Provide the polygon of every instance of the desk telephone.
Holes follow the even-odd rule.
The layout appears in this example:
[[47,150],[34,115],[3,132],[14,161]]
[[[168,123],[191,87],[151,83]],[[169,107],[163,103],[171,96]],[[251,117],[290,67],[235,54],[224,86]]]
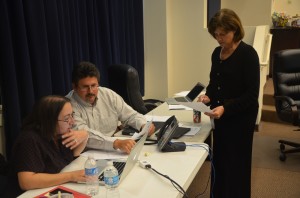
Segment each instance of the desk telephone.
[[[189,128],[185,128],[181,127],[178,126],[178,122],[175,116],[173,115],[165,122],[163,124],[158,133],[157,134],[156,132],[157,140],[149,139],[147,139],[148,143],[146,141],[145,145],[159,144],[158,145],[158,147],[160,151],[165,152],[170,152],[183,151],[187,148],[184,142],[171,142],[172,139],[178,139],[190,130]],[[136,132],[140,132],[138,130],[130,126],[127,126],[123,129],[122,134],[125,135],[132,135]]]

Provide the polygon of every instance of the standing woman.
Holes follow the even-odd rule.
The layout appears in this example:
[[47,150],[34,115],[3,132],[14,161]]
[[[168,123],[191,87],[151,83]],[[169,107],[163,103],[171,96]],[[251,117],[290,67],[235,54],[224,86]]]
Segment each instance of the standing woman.
[[[9,189],[7,197],[14,197],[27,190],[42,188],[58,185],[69,182],[85,181],[84,170],[80,170],[69,172],[60,173],[60,171],[82,152],[86,145],[88,135],[86,131],[74,131],[71,129],[74,124],[73,114],[73,110],[69,99],[62,96],[45,96],[35,106],[32,113],[25,119],[22,127],[22,131],[15,144],[13,149],[11,161],[13,171],[9,187],[14,189]],[[75,134],[77,138],[74,140]]]
[[214,198],[251,198],[251,169],[252,147],[253,136],[258,109],[258,104],[259,84],[260,80],[259,75],[259,59],[257,54],[253,47],[243,42],[244,32],[241,21],[235,12],[229,9],[220,9],[209,22],[208,31],[216,40],[220,46],[213,51],[211,58],[212,64],[211,68],[209,85],[207,87],[206,94],[199,97],[198,101],[211,105],[212,112],[205,114],[214,119],[215,127],[213,134],[213,162],[215,169],[214,175],[212,175],[213,182],[211,192]]

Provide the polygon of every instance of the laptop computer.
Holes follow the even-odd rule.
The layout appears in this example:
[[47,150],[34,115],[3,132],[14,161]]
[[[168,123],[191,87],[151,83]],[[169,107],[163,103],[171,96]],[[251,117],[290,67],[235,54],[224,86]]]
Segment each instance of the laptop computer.
[[178,102],[192,102],[201,92],[205,87],[204,85],[199,82],[191,89],[191,90],[186,96],[180,97],[170,98],[166,98],[166,100],[165,101],[170,105],[178,104]]
[[[144,144],[148,135],[149,130],[152,122],[147,122],[140,133],[143,134],[141,138],[135,145],[128,156],[126,162],[117,160],[113,162],[114,166],[118,169],[120,179],[119,182],[120,184],[133,168],[138,160],[140,154],[142,150]],[[103,172],[105,170],[100,171],[99,180],[100,185],[104,185],[104,179]]]

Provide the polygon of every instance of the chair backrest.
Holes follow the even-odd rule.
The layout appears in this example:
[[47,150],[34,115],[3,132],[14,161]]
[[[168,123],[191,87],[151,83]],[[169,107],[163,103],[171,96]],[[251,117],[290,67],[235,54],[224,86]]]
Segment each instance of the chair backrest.
[[[300,49],[288,49],[279,51],[274,54],[273,65],[273,77],[272,75],[274,86],[274,96],[283,96],[291,98],[296,104],[299,110],[300,104]],[[294,122],[290,107],[287,102],[283,102],[279,100],[275,100],[275,105],[277,114],[280,119],[287,122]]]
[[142,114],[146,114],[148,111],[143,100],[140,90],[139,76],[137,70],[133,67],[129,65],[125,64],[113,64],[115,65],[110,65],[108,68],[108,73],[109,87],[121,96],[127,104],[131,106],[133,109]]

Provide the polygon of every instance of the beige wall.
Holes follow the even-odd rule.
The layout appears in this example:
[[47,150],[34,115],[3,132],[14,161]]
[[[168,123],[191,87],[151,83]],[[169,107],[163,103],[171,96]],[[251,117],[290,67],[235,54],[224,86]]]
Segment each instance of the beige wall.
[[239,16],[244,26],[270,25],[271,23],[271,18],[272,10],[271,12],[272,4],[272,0],[221,0],[221,7],[224,8],[229,8],[235,11]]
[[[145,98],[157,98],[163,100],[167,97],[171,96],[175,93],[184,90],[189,90],[198,80],[204,84],[207,85],[209,80],[210,62],[210,57],[213,50],[217,45],[216,41],[210,36],[205,27],[206,15],[206,0],[144,0],[145,55]],[[271,0],[260,1],[258,0],[244,0],[243,2],[247,4],[249,13],[259,12],[257,8],[264,8],[256,22],[245,20],[244,25],[250,25],[245,27],[246,34],[244,41],[252,45],[255,30],[254,26],[263,24],[268,26],[271,14]],[[233,8],[240,11],[245,10],[244,4],[240,4],[238,0],[223,0],[222,4],[229,8]],[[249,17],[243,11],[240,18]],[[230,3],[235,5],[231,7]]]
[[282,12],[284,12],[291,16],[295,16],[297,13],[299,17],[300,15],[300,0],[273,0],[273,11]]
[[198,80],[204,84],[208,84],[208,76],[210,68],[210,54],[217,44],[214,39],[210,36],[205,27],[204,18],[206,21],[206,4],[198,0],[189,0],[189,4],[181,0],[170,0],[168,3],[168,27],[167,31],[168,39],[168,80],[169,78],[168,96],[171,96],[175,93],[184,90],[188,90],[192,88]]
[[168,84],[167,57],[167,29],[166,4],[166,0],[144,0],[144,31],[145,53],[145,98],[155,98],[160,99],[165,98],[168,88]]
[[[217,44],[207,32],[204,26],[204,6],[206,6],[206,1],[200,0],[190,0],[186,1],[178,0],[144,0],[144,15],[145,37],[145,98],[156,98],[164,100],[166,97],[171,96],[177,92],[190,89],[197,81],[207,84],[210,67],[210,55],[212,51]],[[155,70],[156,75],[153,74]]]

